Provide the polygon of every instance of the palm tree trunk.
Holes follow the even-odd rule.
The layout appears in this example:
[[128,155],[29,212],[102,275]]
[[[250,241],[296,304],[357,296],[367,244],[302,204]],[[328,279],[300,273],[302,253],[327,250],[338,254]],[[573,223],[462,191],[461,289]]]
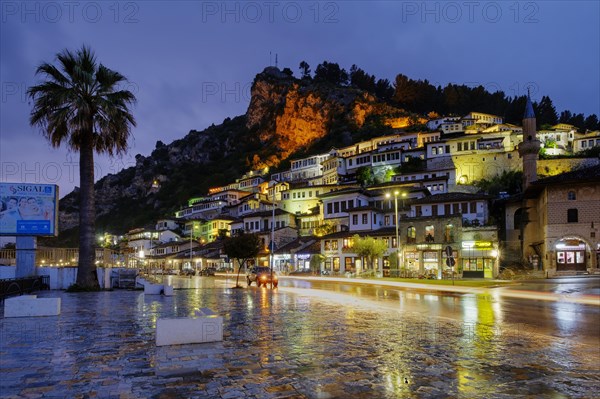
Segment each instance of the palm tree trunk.
[[79,224],[80,233],[79,250],[79,258],[77,278],[77,283],[81,288],[94,289],[99,289],[99,284],[97,278],[95,262],[95,212],[93,146],[91,134],[84,134],[82,140],[80,151],[80,201]]

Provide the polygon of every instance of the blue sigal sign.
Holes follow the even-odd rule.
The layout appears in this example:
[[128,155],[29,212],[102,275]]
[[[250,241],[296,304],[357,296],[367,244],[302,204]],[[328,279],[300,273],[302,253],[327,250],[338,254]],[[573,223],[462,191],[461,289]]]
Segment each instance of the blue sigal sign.
[[39,234],[49,234],[51,231],[51,226],[50,221],[46,220],[17,220],[17,234],[30,234],[34,235]]

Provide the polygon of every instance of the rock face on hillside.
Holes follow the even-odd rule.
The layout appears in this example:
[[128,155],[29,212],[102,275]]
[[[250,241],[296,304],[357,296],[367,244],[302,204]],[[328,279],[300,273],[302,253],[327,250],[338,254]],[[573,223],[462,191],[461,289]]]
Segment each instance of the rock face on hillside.
[[[346,131],[361,127],[370,115],[397,115],[399,111],[378,101],[371,95],[351,87],[335,87],[329,84],[297,79],[282,72],[274,67],[269,67],[255,77],[251,92],[252,97],[246,114],[232,119],[227,118],[221,125],[210,127],[201,132],[192,130],[183,138],[168,144],[157,142],[155,150],[148,156],[136,155],[136,165],[113,175],[108,175],[97,182],[95,187],[96,197],[97,219],[101,222],[98,229],[111,229],[115,219],[123,225],[139,224],[131,228],[146,224],[154,218],[173,214],[191,196],[203,195],[210,185],[223,184],[234,180],[247,170],[267,166],[274,166],[334,131]],[[78,225],[78,193],[77,189],[60,201],[60,232]]]
[[[268,67],[255,78],[251,92],[251,101],[246,116],[248,129],[257,129],[261,142],[274,144],[280,161],[287,158],[291,154],[326,136],[336,124],[360,128],[367,117],[373,115],[394,115],[400,111],[377,101],[372,95],[362,91],[346,87],[334,87],[324,84],[316,84],[311,81],[295,79],[284,74],[274,67]],[[268,162],[266,166],[274,166]]]

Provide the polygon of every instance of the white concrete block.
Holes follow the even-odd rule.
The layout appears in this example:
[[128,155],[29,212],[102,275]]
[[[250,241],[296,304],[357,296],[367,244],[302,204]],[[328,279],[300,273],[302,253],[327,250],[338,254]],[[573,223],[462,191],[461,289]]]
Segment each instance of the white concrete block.
[[61,306],[61,298],[37,298],[37,295],[24,295],[20,296],[4,299],[4,316],[8,318],[11,317],[27,317],[50,316],[55,316],[60,314]]
[[163,294],[166,296],[173,296],[174,294],[174,287],[170,285],[165,285],[163,290]]
[[144,285],[144,294],[151,295],[160,295],[165,287],[161,284],[155,284],[147,282],[145,282]]
[[156,329],[156,345],[159,346],[183,344],[202,343],[215,342],[223,340],[223,317],[217,315],[208,309],[204,309],[207,311],[200,311],[201,315],[196,311],[197,317],[189,318],[161,318],[157,320]]

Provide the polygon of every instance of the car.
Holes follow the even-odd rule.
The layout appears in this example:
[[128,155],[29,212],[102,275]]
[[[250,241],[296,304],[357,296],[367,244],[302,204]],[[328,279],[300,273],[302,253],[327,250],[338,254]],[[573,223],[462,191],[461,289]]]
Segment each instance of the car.
[[199,274],[201,276],[215,276],[216,270],[216,268],[212,267],[209,267],[202,269]]
[[259,288],[262,284],[266,287],[272,282],[273,287],[276,288],[278,285],[278,278],[277,274],[268,267],[253,267],[248,273],[246,277],[248,286],[251,286],[252,282],[256,282],[256,283]]
[[196,274],[195,270],[190,268],[186,268],[181,271],[181,275],[186,276],[194,276]]

